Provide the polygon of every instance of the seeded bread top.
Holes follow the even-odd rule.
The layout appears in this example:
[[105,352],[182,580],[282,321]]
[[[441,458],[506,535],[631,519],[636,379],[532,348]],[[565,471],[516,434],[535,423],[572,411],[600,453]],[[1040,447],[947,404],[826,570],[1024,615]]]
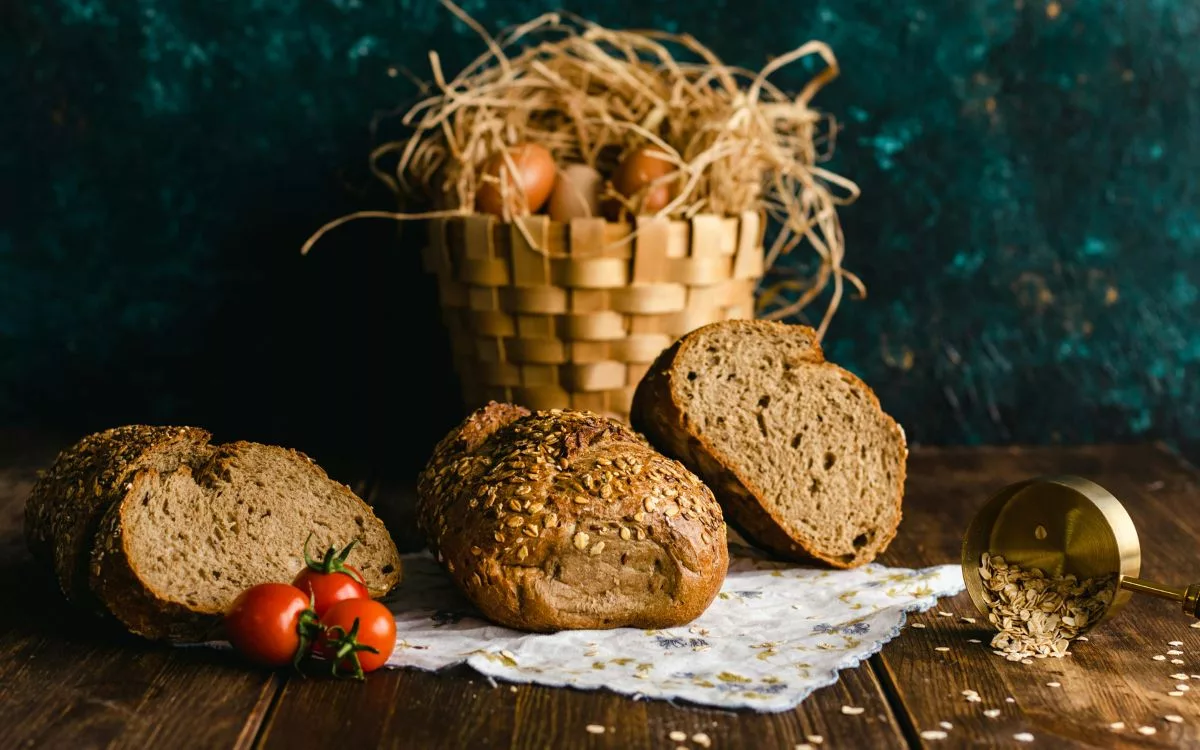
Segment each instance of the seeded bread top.
[[52,557],[50,538],[50,518],[64,503],[85,491],[84,482],[88,482],[87,492],[94,491],[94,476],[98,470],[111,466],[113,458],[132,445],[155,441],[164,428],[144,425],[127,425],[88,435],[58,454],[52,466],[40,474],[25,509],[25,535],[28,546],[35,557],[48,559]]
[[[608,467],[599,480],[590,475],[574,480],[568,471],[574,456],[589,448],[618,443],[645,448],[649,447],[641,436],[614,420],[589,412],[555,410],[532,413],[522,407],[492,402],[441,441],[419,483],[419,494],[422,499],[418,518],[435,554],[439,551],[439,541],[447,529],[446,508],[463,502],[472,515],[503,521],[511,509],[495,500],[504,485],[514,485],[513,494],[530,495],[535,487],[564,475],[553,486],[569,497],[583,500],[594,492],[609,500],[613,491],[612,481],[627,480],[631,469],[623,459],[619,466],[609,459],[599,459]],[[605,491],[601,484],[611,485]]]

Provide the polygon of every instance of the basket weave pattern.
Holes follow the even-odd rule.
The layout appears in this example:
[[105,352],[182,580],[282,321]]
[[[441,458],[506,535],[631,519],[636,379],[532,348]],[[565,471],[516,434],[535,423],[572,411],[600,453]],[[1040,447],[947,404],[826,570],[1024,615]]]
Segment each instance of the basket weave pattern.
[[763,272],[762,217],[751,211],[737,216],[698,215],[690,220],[640,218],[636,226],[597,219],[576,219],[565,225],[539,215],[518,219],[526,230],[484,214],[432,220],[423,266],[438,278],[439,299],[468,409],[492,399],[513,402],[535,409],[564,408],[587,409],[626,419],[636,385],[657,355],[682,334],[713,321],[753,317],[755,287]]

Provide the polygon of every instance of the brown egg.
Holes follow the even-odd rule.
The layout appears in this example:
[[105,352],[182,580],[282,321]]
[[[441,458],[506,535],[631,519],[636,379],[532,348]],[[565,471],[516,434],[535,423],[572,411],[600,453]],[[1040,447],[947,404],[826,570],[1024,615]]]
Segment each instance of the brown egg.
[[[537,144],[527,143],[510,147],[507,152],[517,171],[514,181],[503,155],[498,153],[489,159],[484,166],[483,175],[495,178],[482,181],[476,195],[476,207],[479,212],[501,216],[505,215],[503,202],[507,200],[510,215],[517,216],[535,212],[545,204],[554,186],[556,174],[556,167],[553,157],[547,149]],[[500,180],[505,182],[502,196]]]
[[568,222],[572,219],[600,216],[600,194],[603,180],[599,172],[589,165],[578,163],[567,164],[560,170],[547,204],[547,213],[553,221]]
[[[678,170],[660,149],[653,147],[642,147],[630,153],[620,162],[611,180],[614,190],[627,198],[632,199],[638,215],[655,213],[669,203],[675,191],[675,180],[667,180],[651,186],[653,182]],[[611,200],[605,209],[612,219],[614,213],[620,213],[621,207]]]

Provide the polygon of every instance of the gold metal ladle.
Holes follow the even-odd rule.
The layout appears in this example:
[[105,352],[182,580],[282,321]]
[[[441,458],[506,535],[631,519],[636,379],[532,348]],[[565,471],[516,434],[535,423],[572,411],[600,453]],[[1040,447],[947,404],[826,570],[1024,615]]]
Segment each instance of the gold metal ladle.
[[1116,575],[1117,590],[1103,616],[1088,624],[1084,631],[1114,616],[1136,592],[1180,602],[1185,614],[1200,618],[1200,582],[1186,587],[1174,587],[1140,579],[1140,546],[1136,529],[1125,508],[1111,493],[1089,480],[1075,476],[1051,476],[1024,481],[1004,488],[987,502],[972,521],[964,537],[962,549],[962,572],[970,597],[981,613],[988,614],[979,568],[984,551],[1025,568],[1038,568],[1051,576],[1075,575],[1079,579]]

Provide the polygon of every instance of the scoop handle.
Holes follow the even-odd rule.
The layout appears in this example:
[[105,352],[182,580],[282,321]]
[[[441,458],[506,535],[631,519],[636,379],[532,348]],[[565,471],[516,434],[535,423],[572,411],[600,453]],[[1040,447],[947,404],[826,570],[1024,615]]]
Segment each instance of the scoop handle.
[[1194,583],[1186,588],[1183,603],[1183,608],[1184,614],[1194,617],[1200,618],[1200,583]]
[[1185,588],[1161,584],[1150,580],[1128,577],[1123,577],[1120,581],[1120,587],[1126,590],[1180,602],[1185,615],[1200,618],[1200,583],[1193,584]]

